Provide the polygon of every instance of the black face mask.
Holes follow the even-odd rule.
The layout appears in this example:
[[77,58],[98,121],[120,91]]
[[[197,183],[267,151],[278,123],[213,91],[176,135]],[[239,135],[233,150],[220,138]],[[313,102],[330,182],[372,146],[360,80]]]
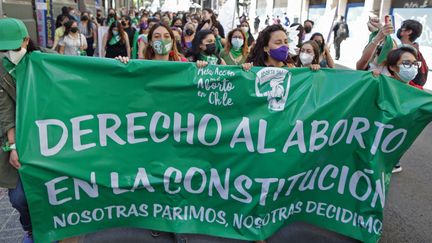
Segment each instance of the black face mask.
[[211,55],[215,53],[216,49],[216,47],[215,43],[210,43],[212,44],[206,44],[206,50],[203,51],[208,55]]
[[97,13],[97,17],[100,18],[101,16],[101,14],[99,13]]
[[306,33],[310,33],[312,29],[312,27],[310,26],[305,26],[304,29]]
[[115,16],[115,14],[111,13],[107,16],[110,18],[114,18]]
[[81,21],[88,21],[89,19],[89,17],[87,16],[82,16],[81,19]]
[[182,28],[182,25],[175,25],[175,27],[180,28]]
[[126,21],[121,21],[121,22],[123,26],[127,26],[127,25]]
[[187,34],[185,35],[192,36],[194,34],[194,30],[190,29],[186,29],[185,33]]
[[399,39],[403,38],[401,36],[401,29],[398,29],[396,35],[398,39]]
[[70,31],[73,33],[77,33],[78,31],[78,27],[71,27]]

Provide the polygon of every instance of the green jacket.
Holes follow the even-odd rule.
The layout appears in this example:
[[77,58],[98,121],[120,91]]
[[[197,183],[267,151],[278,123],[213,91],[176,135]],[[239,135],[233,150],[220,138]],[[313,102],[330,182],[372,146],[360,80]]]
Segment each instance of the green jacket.
[[[16,104],[14,98],[16,94],[10,94],[0,85],[0,129],[1,133],[0,136],[0,140],[2,145],[6,142],[7,138],[7,131],[15,126],[16,110]],[[18,172],[9,162],[9,152],[5,152],[0,149],[0,187],[11,188],[15,188],[18,180]],[[10,75],[11,79],[5,77],[6,73],[1,72],[1,82],[7,82],[15,87],[16,87],[15,78]],[[8,60],[4,58],[3,60],[0,60],[0,65],[6,68],[3,70],[10,71],[11,69],[11,64]]]

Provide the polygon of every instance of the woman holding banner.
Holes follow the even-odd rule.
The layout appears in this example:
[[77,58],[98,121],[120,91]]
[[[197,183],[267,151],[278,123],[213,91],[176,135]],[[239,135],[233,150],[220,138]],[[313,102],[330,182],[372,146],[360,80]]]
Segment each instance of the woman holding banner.
[[[386,67],[392,78],[396,79],[411,86],[415,87],[419,89],[423,89],[422,86],[416,84],[413,81],[417,74],[418,70],[421,66],[422,62],[417,60],[417,52],[415,48],[410,46],[404,46],[393,50],[388,53],[386,63]],[[397,173],[402,171],[402,168],[399,161],[393,168],[392,173]],[[378,73],[373,72],[377,75]]]
[[292,60],[289,58],[288,53],[289,50],[288,45],[288,36],[284,28],[280,25],[270,25],[265,28],[259,35],[255,44],[252,48],[246,61],[248,62],[243,65],[245,70],[249,70],[251,66],[276,67],[295,67]]
[[130,57],[131,52],[130,51],[129,41],[126,32],[124,32],[122,25],[119,21],[114,21],[116,22],[112,22],[108,31],[103,37],[103,46],[102,50],[103,50],[102,56],[109,58],[114,58],[120,56],[125,56]]
[[33,243],[32,231],[32,227],[28,205],[25,195],[21,179],[17,171],[21,166],[16,146],[16,134],[15,130],[16,122],[16,68],[27,54],[37,49],[29,37],[28,32],[24,24],[21,20],[10,18],[2,18],[0,21],[0,52],[5,56],[0,62],[0,73],[2,80],[0,87],[0,140],[1,144],[0,155],[0,187],[8,188],[9,199],[13,207],[19,212],[21,225],[25,232],[23,242],[28,243]]
[[300,50],[299,57],[297,60],[296,66],[299,67],[309,67],[313,70],[318,70],[320,69],[319,60],[319,56],[320,56],[319,52],[319,48],[318,44],[314,41],[308,41],[301,44]]
[[[187,59],[180,54],[177,49],[176,42],[174,34],[170,28],[164,24],[159,23],[154,25],[153,25],[149,32],[148,39],[149,44],[147,48],[144,56],[146,60],[172,61],[187,62]],[[129,61],[129,58],[124,56],[118,56],[116,59],[120,60],[121,62],[126,63]]]
[[225,62],[228,65],[240,65],[245,63],[248,54],[248,50],[249,50],[246,36],[244,32],[241,28],[237,28],[229,32],[224,50],[221,51],[220,56]]
[[192,43],[192,50],[190,54],[192,61],[197,62],[197,67],[204,67],[208,64],[217,65],[226,65],[225,61],[222,59],[216,51],[216,38],[212,30],[206,29],[198,31]]

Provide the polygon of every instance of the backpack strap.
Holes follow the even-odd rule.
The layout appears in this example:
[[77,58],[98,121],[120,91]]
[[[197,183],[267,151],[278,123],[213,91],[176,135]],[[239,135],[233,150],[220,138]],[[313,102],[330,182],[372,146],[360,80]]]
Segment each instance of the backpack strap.
[[3,88],[13,100],[15,103],[16,101],[16,87],[15,87],[13,78],[9,73],[3,66],[2,62],[0,62],[0,84],[1,88]]

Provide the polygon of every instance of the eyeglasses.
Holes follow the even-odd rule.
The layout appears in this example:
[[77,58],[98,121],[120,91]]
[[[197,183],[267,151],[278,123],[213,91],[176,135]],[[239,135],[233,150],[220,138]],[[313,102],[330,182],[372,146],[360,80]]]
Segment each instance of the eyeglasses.
[[406,68],[412,68],[410,67],[415,66],[416,68],[420,68],[422,63],[420,61],[416,61],[412,62],[407,60],[403,60],[401,64]]

